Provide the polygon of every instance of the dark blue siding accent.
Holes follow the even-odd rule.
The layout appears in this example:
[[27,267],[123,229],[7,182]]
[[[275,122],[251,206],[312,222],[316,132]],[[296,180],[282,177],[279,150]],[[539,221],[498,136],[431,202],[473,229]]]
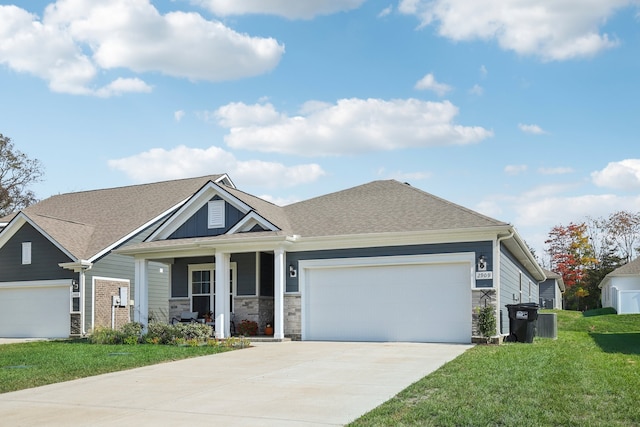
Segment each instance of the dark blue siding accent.
[[[61,279],[78,279],[78,274],[62,268],[57,264],[73,261],[67,255],[29,224],[25,223],[0,250],[0,282],[27,281]],[[32,242],[32,264],[22,265],[22,242]]]
[[237,263],[237,295],[256,295],[256,253],[241,253],[232,255],[232,261]]
[[226,228],[208,229],[208,208],[207,203],[203,206],[190,218],[175,231],[168,239],[214,236],[224,234],[245,216],[244,214],[228,203],[225,203]]
[[262,252],[260,255],[260,296],[274,296],[274,257],[273,253],[269,253]]
[[[296,270],[298,270],[298,262],[302,260],[340,258],[369,257],[411,255],[422,255],[456,253],[465,252],[476,252],[476,260],[480,255],[484,255],[488,264],[486,269],[490,272],[493,268],[492,249],[493,245],[491,241],[486,241],[482,242],[469,242],[400,246],[346,249],[317,251],[293,252],[287,252],[286,270],[288,271],[289,265],[293,265]],[[298,278],[291,278],[287,273],[286,286],[286,292],[299,292],[299,285]],[[479,281],[476,285],[480,287],[492,287],[492,280]]]
[[[177,258],[171,268],[171,297],[188,297],[189,293],[188,285],[189,281],[188,272],[188,266],[191,264],[202,264],[211,263],[215,264],[215,256],[203,257]],[[255,253],[244,253],[240,254],[231,254],[231,262],[237,262],[237,295],[255,295],[256,290],[255,277],[256,266],[255,259]]]

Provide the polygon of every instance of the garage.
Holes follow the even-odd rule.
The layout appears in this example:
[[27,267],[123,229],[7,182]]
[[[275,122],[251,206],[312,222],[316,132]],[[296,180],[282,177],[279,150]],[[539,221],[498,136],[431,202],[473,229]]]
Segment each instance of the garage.
[[70,280],[62,281],[52,281],[0,283],[0,337],[19,338],[60,338],[69,336],[70,328]]
[[456,254],[316,260],[300,261],[300,278],[302,293],[302,340],[433,342],[470,343],[472,330],[471,289],[473,269],[473,254]]

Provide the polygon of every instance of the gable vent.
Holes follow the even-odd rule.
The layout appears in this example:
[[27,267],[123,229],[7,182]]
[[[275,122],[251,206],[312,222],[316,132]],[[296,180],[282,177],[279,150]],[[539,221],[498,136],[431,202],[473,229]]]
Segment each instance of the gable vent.
[[208,229],[225,228],[225,204],[224,200],[215,200],[208,202]]

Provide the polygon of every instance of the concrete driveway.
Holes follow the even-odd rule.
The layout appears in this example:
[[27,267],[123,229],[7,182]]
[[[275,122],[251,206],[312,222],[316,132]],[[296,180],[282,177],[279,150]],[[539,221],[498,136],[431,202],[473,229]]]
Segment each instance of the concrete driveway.
[[402,343],[283,342],[279,343],[258,343],[252,348],[129,370],[4,394],[0,394],[0,418],[2,425],[21,426],[114,426],[137,425],[188,426],[205,425],[244,426],[312,426],[344,425],[384,402],[414,382],[466,351],[472,345]]

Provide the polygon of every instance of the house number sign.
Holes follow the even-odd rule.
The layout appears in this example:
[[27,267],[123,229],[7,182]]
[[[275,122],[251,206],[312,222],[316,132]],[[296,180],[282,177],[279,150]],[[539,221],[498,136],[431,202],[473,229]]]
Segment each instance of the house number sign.
[[477,271],[476,274],[476,280],[486,280],[493,279],[493,272],[491,271]]

